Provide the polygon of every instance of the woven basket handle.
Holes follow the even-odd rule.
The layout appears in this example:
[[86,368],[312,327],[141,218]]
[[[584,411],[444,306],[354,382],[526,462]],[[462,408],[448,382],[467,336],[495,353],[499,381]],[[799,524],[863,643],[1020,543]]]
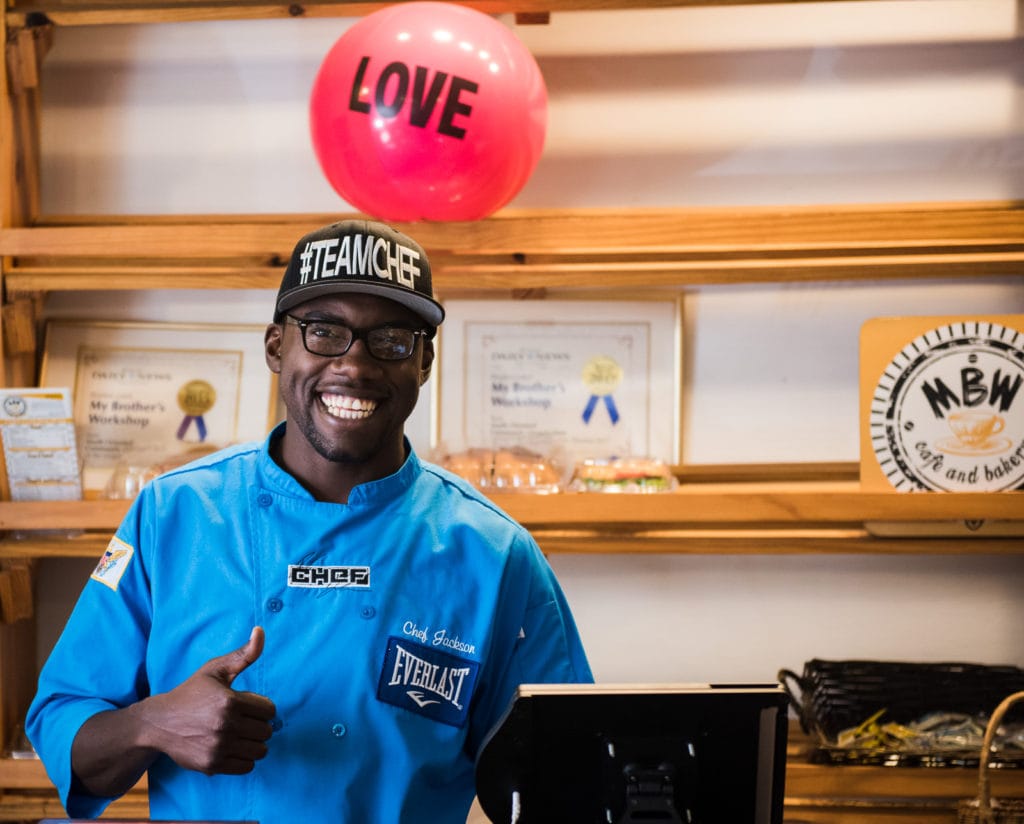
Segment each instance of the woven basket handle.
[[[810,733],[805,717],[805,713],[802,701],[804,686],[802,679],[793,671],[784,668],[779,670],[777,678],[789,700],[790,704],[795,711],[801,727],[805,733]],[[799,697],[794,690],[794,684],[800,691]]]
[[987,725],[981,752],[979,768],[979,811],[986,820],[991,820],[992,814],[990,793],[989,764],[992,747],[996,732],[1006,712],[1017,702],[1024,700],[1024,691],[1012,694],[1003,700],[994,711]]

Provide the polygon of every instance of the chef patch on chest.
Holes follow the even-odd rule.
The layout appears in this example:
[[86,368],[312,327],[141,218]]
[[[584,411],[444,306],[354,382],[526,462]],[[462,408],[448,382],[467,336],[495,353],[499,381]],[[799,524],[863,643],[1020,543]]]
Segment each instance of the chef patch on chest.
[[304,588],[335,588],[370,589],[370,567],[365,566],[288,565],[288,586]]
[[408,710],[436,721],[460,727],[465,723],[480,663],[398,637],[389,637],[377,693],[379,700]]

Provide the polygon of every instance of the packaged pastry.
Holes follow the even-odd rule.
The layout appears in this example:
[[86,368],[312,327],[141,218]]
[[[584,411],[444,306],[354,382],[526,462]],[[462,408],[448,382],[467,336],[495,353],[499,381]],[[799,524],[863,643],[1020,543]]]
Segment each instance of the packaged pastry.
[[561,491],[561,476],[556,466],[543,456],[521,447],[500,449],[471,448],[461,452],[447,454],[439,461],[443,467],[465,479],[483,491],[554,493]]
[[577,463],[569,487],[569,491],[613,493],[657,493],[673,491],[679,483],[673,474],[669,465],[661,461],[647,458],[627,457],[610,459],[589,459]]

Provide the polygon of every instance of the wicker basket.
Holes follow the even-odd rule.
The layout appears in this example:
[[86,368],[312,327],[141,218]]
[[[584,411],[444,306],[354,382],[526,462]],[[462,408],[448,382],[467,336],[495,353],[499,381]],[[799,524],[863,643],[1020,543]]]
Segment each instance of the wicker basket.
[[929,713],[940,711],[988,717],[1006,695],[1024,690],[1024,670],[1011,666],[995,666],[966,663],[921,663],[814,659],[806,662],[801,676],[787,669],[780,670],[778,678],[785,690],[805,732],[817,741],[819,748],[812,758],[820,763],[884,764],[890,766],[974,766],[979,762],[976,749],[957,754],[869,753],[835,747],[837,736],[842,731],[859,725],[879,711],[884,709],[886,722],[909,723]]
[[980,755],[979,768],[979,794],[977,798],[958,804],[958,824],[1024,824],[1024,799],[1013,799],[993,800],[990,794],[989,765],[994,738],[1001,722],[1011,706],[1024,700],[1024,690],[1009,696],[995,709],[988,723]]

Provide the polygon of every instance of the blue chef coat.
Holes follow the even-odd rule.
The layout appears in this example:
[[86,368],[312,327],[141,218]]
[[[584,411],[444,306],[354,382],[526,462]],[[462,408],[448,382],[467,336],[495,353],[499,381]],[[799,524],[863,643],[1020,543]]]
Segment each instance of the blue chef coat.
[[268,754],[248,775],[203,775],[161,756],[148,771],[152,818],[252,819],[267,824],[319,821],[394,824],[464,822],[474,794],[473,763],[479,747],[520,683],[592,681],[592,676],[569,608],[550,568],[529,533],[456,476],[418,460],[412,450],[401,469],[389,477],[354,488],[347,504],[317,502],[269,456],[269,445],[279,430],[262,443],[231,447],[164,475],[143,488],[93,573],[44,669],[27,721],[28,732],[71,817],[96,817],[111,800],[86,796],[72,786],[71,744],[82,723],[99,711],[119,708],[178,686],[206,661],[244,645],[254,624],[266,628],[264,654],[234,681],[233,687],[266,695],[278,708]]

